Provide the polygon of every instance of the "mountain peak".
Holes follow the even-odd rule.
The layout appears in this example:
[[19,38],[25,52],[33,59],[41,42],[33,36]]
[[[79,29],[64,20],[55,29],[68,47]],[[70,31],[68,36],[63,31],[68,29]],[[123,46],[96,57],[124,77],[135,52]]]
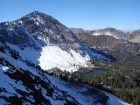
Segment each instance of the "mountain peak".
[[49,16],[41,12],[37,11],[34,11],[30,13],[23,17],[22,18],[26,17],[33,18],[42,17],[42,18],[46,16]]
[[41,13],[41,12],[36,10],[32,12],[30,13]]
[[38,19],[38,20],[42,19],[40,20],[46,20],[46,18],[49,18],[54,20],[55,19],[51,16],[39,11],[34,11],[16,20],[16,22],[20,22],[22,20],[33,20],[34,21]]
[[42,12],[38,11],[34,11],[28,14],[29,15],[34,15],[32,14],[37,15],[45,14],[43,15],[47,15]]

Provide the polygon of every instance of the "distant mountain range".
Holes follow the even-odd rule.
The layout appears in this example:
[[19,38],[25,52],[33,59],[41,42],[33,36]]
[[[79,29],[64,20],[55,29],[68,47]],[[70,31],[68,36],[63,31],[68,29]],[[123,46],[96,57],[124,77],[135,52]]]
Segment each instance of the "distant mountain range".
[[71,28],[71,29],[76,35],[80,40],[83,43],[91,48],[99,49],[111,54],[116,58],[117,64],[122,65],[126,67],[131,68],[140,69],[140,30],[132,31],[131,33],[129,32],[123,32],[114,28],[107,28],[98,30],[94,30],[88,31],[80,28],[76,29],[77,28]]
[[140,43],[140,29],[138,30],[137,30],[130,32],[124,32],[120,30],[118,30],[114,28],[109,27],[109,28],[102,29],[96,30],[90,30],[90,31],[79,28],[71,28],[72,31],[76,34],[83,32],[86,32],[90,34],[91,35],[96,36],[103,35],[112,36],[117,39],[122,39],[127,40],[133,42]]

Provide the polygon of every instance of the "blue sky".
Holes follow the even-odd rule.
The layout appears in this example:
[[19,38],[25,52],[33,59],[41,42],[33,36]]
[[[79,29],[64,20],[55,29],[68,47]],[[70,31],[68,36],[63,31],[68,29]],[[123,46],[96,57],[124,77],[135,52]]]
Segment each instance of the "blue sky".
[[27,14],[36,10],[52,16],[62,23],[68,27],[82,28],[87,30],[98,29],[109,27],[114,27],[114,28],[127,31],[128,30],[135,30],[140,29],[140,0],[0,0],[0,22],[11,21],[15,20]]

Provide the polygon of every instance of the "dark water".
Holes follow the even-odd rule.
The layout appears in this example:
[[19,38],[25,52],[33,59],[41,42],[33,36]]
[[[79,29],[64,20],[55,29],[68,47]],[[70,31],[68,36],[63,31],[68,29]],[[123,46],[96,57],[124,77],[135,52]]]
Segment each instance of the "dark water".
[[75,73],[76,75],[77,80],[78,79],[82,76],[83,78],[89,76],[90,76],[103,72],[110,71],[105,69],[99,68],[94,68],[94,69],[87,72],[77,72]]

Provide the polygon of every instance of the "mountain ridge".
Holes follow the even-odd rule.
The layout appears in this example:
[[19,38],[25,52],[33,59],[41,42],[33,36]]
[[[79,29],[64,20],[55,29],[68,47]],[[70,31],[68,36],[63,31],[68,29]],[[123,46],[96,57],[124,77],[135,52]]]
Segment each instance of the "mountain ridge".
[[110,27],[101,29],[93,30],[87,30],[81,29],[83,30],[78,30],[81,28],[69,28],[76,34],[77,34],[81,32],[85,32],[90,34],[91,35],[97,36],[101,35],[105,35],[115,37],[113,38],[127,40],[131,42],[133,42],[140,43],[140,38],[139,40],[140,33],[140,29],[136,30],[129,32],[131,31],[126,31],[118,30],[114,28]]

